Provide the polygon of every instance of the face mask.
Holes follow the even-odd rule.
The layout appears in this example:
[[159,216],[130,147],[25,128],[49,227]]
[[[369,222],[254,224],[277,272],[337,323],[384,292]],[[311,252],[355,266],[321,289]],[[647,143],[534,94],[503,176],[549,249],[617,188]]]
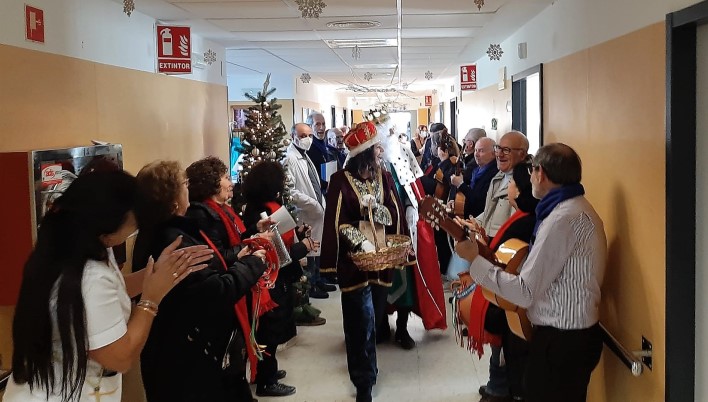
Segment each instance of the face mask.
[[312,144],[312,137],[307,137],[303,138],[295,137],[294,145],[305,151],[309,150]]
[[420,134],[420,136],[424,138],[427,137],[428,133],[427,131],[421,131]]

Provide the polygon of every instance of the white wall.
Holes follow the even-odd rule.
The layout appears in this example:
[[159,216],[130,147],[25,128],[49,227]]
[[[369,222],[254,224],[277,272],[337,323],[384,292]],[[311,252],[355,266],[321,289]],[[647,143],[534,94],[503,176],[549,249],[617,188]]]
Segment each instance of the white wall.
[[[500,44],[504,53],[500,61],[490,61],[486,54],[476,61],[477,67],[479,88],[485,88],[496,83],[499,67],[507,66],[508,77],[540,63],[551,61],[634,31],[665,19],[666,14],[699,2],[699,0],[557,0]],[[517,45],[526,41],[528,57],[523,60],[518,58]]]
[[[123,7],[121,3],[105,0],[32,0],[31,5],[44,10],[45,28],[45,44],[33,43],[25,39],[24,12],[25,0],[0,0],[0,44],[13,46],[72,57],[104,64],[150,72],[156,72],[156,58],[155,19],[137,11],[133,12],[130,17],[123,13]],[[203,69],[193,69],[193,73],[178,77],[226,85],[226,79],[222,71],[222,62],[225,52],[224,48],[197,35],[192,34],[192,52],[202,54],[210,49],[217,54],[217,61]]]
[[[696,168],[696,292],[696,347],[695,401],[708,401],[708,384],[705,380],[708,376],[708,274],[705,270],[708,266],[708,159],[700,156],[708,152],[708,122],[708,115],[704,113],[698,113],[696,130],[697,136],[696,153],[697,157]],[[697,39],[697,111],[705,111],[708,107],[708,25],[704,25],[698,28]]]
[[[268,74],[234,74],[227,77],[228,93],[228,97],[229,101],[248,101],[249,99],[245,97],[245,91],[250,90],[261,91]],[[280,74],[282,75],[271,75],[269,87],[277,89],[273,96],[279,99],[291,99],[295,98],[295,87],[293,77]]]

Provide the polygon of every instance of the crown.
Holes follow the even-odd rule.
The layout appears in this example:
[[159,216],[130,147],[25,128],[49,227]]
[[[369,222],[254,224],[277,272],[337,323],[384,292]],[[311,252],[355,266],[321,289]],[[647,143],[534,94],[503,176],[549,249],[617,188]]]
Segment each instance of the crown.
[[358,123],[355,127],[350,130],[344,138],[344,142],[349,151],[350,158],[357,155],[376,143],[379,139],[377,137],[377,130],[375,124],[370,121],[365,121],[367,122]]

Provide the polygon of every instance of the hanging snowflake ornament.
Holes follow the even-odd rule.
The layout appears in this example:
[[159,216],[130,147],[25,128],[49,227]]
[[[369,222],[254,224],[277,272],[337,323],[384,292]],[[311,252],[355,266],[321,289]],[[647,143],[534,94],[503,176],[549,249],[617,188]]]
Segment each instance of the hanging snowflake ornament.
[[491,61],[492,60],[500,60],[503,54],[503,51],[500,45],[501,44],[490,44],[490,46],[486,53],[487,53]]
[[304,84],[308,84],[310,82],[311,78],[310,74],[308,73],[303,73],[300,78],[300,79]]
[[124,13],[126,14],[130,17],[132,12],[135,10],[135,5],[134,0],[123,0],[124,9]]
[[208,51],[204,53],[204,60],[207,64],[211,65],[216,61],[216,57],[217,55],[213,50],[209,49],[208,50]]
[[352,58],[356,60],[360,59],[361,55],[361,49],[357,46],[359,45],[355,45],[352,49]]
[[482,6],[484,6],[485,3],[484,0],[474,0],[474,4],[478,7],[478,10],[481,10]]
[[366,72],[363,76],[363,77],[366,81],[370,81],[373,77],[373,74],[370,72]]
[[431,80],[433,78],[433,74],[432,72],[428,70],[425,74],[425,78],[428,80]]
[[438,91],[437,89],[433,89],[432,92],[433,95],[435,95],[439,92]]
[[302,18],[319,18],[319,17],[326,5],[322,0],[295,0],[295,2],[298,6],[299,11],[301,11]]
[[402,85],[402,89],[405,90],[407,90],[409,86],[409,83],[403,83]]

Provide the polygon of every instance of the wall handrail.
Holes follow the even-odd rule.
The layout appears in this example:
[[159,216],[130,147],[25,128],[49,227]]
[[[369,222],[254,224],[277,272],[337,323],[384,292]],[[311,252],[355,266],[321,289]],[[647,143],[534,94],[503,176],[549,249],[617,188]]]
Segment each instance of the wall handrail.
[[608,331],[602,323],[599,323],[602,332],[603,340],[605,344],[631,371],[634,376],[641,376],[644,370],[642,358],[651,358],[652,350],[645,350],[630,352]]

